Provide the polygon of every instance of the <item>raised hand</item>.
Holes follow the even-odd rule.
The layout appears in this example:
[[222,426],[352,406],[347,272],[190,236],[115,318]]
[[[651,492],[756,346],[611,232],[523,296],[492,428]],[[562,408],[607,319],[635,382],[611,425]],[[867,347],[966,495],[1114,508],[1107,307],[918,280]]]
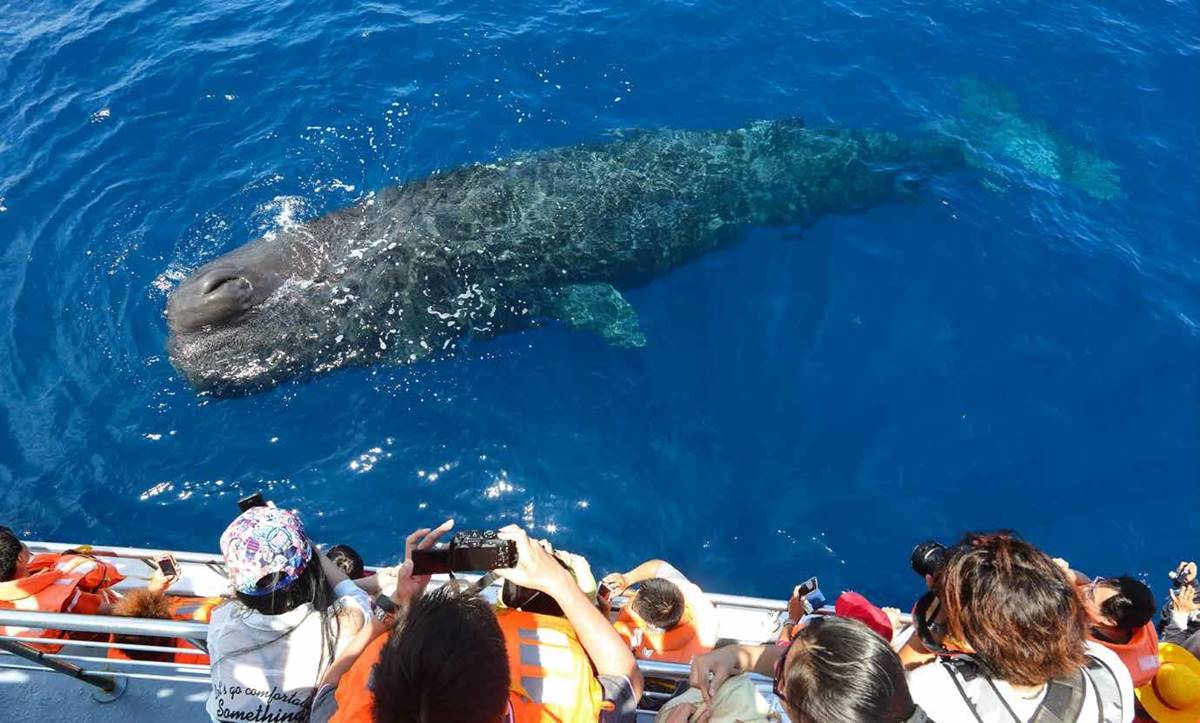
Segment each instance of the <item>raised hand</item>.
[[[444,534],[453,528],[455,522],[451,519],[432,529],[424,528],[416,530],[407,537],[405,543],[405,558],[401,565],[388,572],[388,585],[393,574],[395,578],[395,588],[390,597],[397,606],[405,608],[411,600],[421,597],[431,578],[429,575],[413,575],[412,551],[430,549]],[[385,580],[380,580],[381,588],[385,589]]]
[[621,595],[628,589],[629,585],[625,577],[622,573],[611,573],[603,578],[602,582],[609,587],[614,595]]
[[1174,590],[1169,591],[1171,601],[1171,605],[1174,610],[1191,614],[1200,608],[1195,599],[1196,593],[1194,585],[1186,585]]

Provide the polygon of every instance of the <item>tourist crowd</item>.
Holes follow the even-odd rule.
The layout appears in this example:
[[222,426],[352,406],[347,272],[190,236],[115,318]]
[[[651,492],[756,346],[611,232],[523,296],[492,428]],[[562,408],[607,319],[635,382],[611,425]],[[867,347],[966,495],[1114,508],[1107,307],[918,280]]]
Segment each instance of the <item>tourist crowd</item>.
[[[416,723],[634,722],[640,701],[663,723],[790,720],[796,723],[887,722],[1193,722],[1200,720],[1200,606],[1195,563],[1180,563],[1161,613],[1148,586],[1130,576],[1088,577],[1010,533],[971,533],[951,547],[926,542],[915,549],[911,563],[928,587],[908,615],[874,605],[856,592],[842,593],[829,611],[814,583],[797,586],[769,641],[724,640],[718,610],[698,587],[667,561],[651,560],[596,582],[586,561],[508,526],[487,537],[515,555],[515,564],[493,570],[504,585],[495,604],[480,593],[493,577],[470,584],[458,579],[429,590],[430,576],[419,574],[422,556],[441,548],[454,523],[415,531],[406,537],[404,561],[369,573],[355,550],[341,544],[324,551],[309,539],[297,514],[265,504],[242,511],[219,538],[231,595],[214,599],[171,594],[178,566],[165,561],[146,589],[114,591],[123,576],[114,565],[84,550],[34,556],[9,529],[0,527],[0,608],[208,621],[207,652],[179,640],[113,636],[113,657],[211,664],[212,688],[206,707],[213,721],[377,722]],[[689,664],[688,685],[668,686],[639,670],[639,659]],[[55,652],[70,641],[66,632],[7,628],[0,632],[20,636],[40,651]],[[758,685],[756,673],[774,682],[771,695]]]

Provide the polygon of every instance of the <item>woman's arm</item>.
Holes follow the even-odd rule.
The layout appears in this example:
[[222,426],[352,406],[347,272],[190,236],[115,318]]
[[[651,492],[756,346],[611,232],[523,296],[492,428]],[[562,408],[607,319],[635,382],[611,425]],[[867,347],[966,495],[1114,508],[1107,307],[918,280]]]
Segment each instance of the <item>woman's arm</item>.
[[[429,576],[417,577],[412,576],[412,550],[417,549],[430,549],[441,536],[453,526],[453,521],[447,521],[437,528],[417,530],[406,538],[405,561],[395,570],[396,586],[390,597],[402,615],[412,598],[422,595]],[[337,655],[318,683],[318,687],[325,685],[337,686],[341,678],[351,667],[368,645],[378,636],[390,630],[395,623],[391,616],[381,619],[369,613],[367,619],[353,634],[353,638],[341,654]],[[324,565],[337,566],[322,555]],[[344,583],[349,578],[338,568]]]
[[337,656],[318,681],[318,688],[325,685],[337,686],[342,676],[348,672],[360,655],[374,639],[388,630],[388,625],[372,616],[370,621],[360,627],[345,649]]
[[[339,631],[339,637],[356,635],[366,626],[373,615],[372,604],[367,594],[354,585],[345,572],[328,558],[325,553],[314,546],[314,553],[334,596],[338,599],[348,598],[353,600],[353,608],[343,608],[337,612],[342,626]],[[357,615],[350,613],[350,609],[357,611]]]
[[641,697],[643,686],[642,676],[628,645],[616,632],[607,618],[595,607],[569,575],[565,574],[566,579],[558,582],[553,588],[546,591],[559,604],[596,669],[598,674],[622,676],[629,680],[636,700]]

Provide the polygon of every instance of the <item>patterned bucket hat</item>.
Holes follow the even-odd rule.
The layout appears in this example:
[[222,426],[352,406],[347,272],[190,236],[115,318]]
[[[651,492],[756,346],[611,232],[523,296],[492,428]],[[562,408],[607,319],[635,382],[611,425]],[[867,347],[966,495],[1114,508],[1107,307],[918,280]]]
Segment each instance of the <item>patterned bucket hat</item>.
[[[299,577],[312,556],[312,549],[297,516],[290,511],[264,506],[249,509],[234,520],[221,535],[220,547],[224,556],[228,577],[235,591],[254,596],[270,594],[289,585]],[[258,588],[260,579],[275,573],[283,573],[278,581],[268,588]]]

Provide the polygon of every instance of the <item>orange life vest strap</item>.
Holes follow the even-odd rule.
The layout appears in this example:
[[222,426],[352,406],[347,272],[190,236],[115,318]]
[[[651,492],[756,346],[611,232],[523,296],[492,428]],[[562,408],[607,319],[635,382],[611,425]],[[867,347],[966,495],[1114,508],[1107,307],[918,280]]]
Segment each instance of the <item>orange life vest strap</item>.
[[[32,574],[19,579],[0,583],[0,608],[33,611],[62,612],[78,588],[86,590],[85,583],[94,572],[101,576],[92,580],[104,579],[110,571],[117,574],[114,582],[124,579],[115,569],[84,556],[74,555],[44,554],[36,556],[29,565]],[[57,640],[70,635],[59,630],[13,626],[0,626],[2,634]],[[36,649],[43,652],[57,653],[63,646],[55,644],[30,644]],[[94,562],[98,563],[89,570],[81,573],[80,568]]]
[[173,620],[202,622],[207,623],[211,620],[212,613],[215,608],[226,602],[228,598],[218,597],[172,596],[168,596],[169,606]]
[[[97,592],[109,588],[125,579],[117,567],[94,556],[76,553],[45,553],[34,556],[30,561],[28,567],[31,574],[47,571],[57,571],[67,576],[77,576],[79,580],[78,585],[85,592]],[[88,570],[80,572],[80,567],[91,566]]]

